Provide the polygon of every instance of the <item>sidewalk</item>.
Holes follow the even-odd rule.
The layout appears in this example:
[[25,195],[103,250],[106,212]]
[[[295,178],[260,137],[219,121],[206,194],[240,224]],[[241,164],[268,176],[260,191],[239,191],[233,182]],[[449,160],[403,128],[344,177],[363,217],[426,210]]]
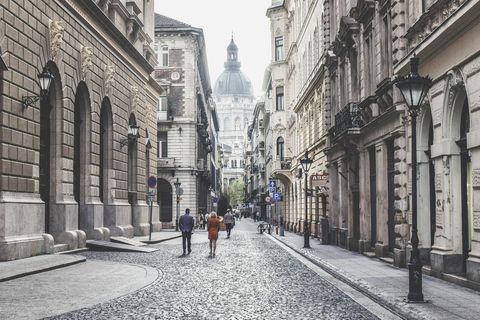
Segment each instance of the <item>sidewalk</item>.
[[303,249],[304,237],[290,232],[285,232],[285,236],[281,237],[272,232],[272,237],[282,242],[314,263],[335,277],[345,282],[398,315],[407,319],[477,319],[480,312],[480,293],[430,276],[423,275],[423,292],[426,303],[410,303],[406,301],[408,295],[409,283],[408,269],[401,269],[373,258],[366,257],[358,253],[349,251],[336,246],[328,245],[321,245],[318,240],[310,239],[310,249]]
[[[28,258],[10,261],[4,261],[0,262],[0,282],[6,281],[30,275],[70,266],[75,264],[87,262],[86,261],[85,257],[72,254],[48,254],[36,256]],[[134,240],[143,242],[149,244],[157,243],[181,237],[181,232],[175,232],[174,229],[166,231],[152,233],[152,238],[149,242],[149,236],[143,236],[133,237]]]

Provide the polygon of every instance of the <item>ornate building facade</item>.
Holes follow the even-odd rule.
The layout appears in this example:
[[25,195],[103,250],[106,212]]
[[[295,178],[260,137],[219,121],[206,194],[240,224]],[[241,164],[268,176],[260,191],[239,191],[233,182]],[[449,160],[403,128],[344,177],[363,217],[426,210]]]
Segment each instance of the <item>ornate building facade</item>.
[[220,128],[219,133],[219,142],[223,152],[222,167],[222,187],[224,191],[235,180],[244,181],[245,143],[245,130],[251,121],[255,104],[255,99],[252,84],[248,78],[241,70],[241,64],[238,58],[238,48],[232,37],[231,41],[227,48],[227,60],[224,64],[224,71],[217,79],[213,93],[213,99],[216,105],[219,124]]
[[[0,113],[3,120],[0,138],[1,157],[0,212],[0,260],[8,260],[85,247],[86,239],[108,240],[111,235],[130,237],[147,234],[149,230],[146,178],[155,171],[156,133],[155,109],[161,89],[150,75],[157,62],[151,45],[153,34],[153,1],[85,1],[61,0],[32,3],[12,0],[0,3]],[[39,92],[37,75],[44,70],[54,78],[40,100],[33,103]],[[139,129],[137,134],[130,133],[131,129]]]
[[[155,46],[159,63],[155,70],[155,77],[165,90],[165,94],[160,100],[157,115],[158,127],[158,202],[160,213],[160,219],[165,227],[170,227],[178,219],[178,215],[183,213],[185,208],[190,208],[190,214],[195,217],[200,212],[211,211],[213,197],[217,196],[218,163],[216,159],[218,126],[215,107],[211,97],[212,92],[209,75],[203,30],[159,14],[155,14]],[[176,211],[177,197],[175,185],[178,181],[182,190],[179,199],[179,212]]]

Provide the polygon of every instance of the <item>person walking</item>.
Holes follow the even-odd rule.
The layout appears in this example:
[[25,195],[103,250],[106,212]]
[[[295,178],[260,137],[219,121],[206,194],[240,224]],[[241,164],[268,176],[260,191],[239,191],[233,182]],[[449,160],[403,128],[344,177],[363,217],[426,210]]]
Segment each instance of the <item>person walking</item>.
[[204,229],[204,216],[201,210],[200,210],[199,214],[199,218],[198,227],[200,229]]
[[208,221],[210,218],[210,213],[207,212],[204,218],[204,230],[206,225],[207,226]]
[[[210,215],[210,219],[208,219],[207,227],[208,233],[208,238],[210,241],[210,255],[214,254],[212,255],[215,257],[216,246],[216,242],[218,238],[218,234],[220,227],[220,221],[221,220],[217,219],[217,215],[216,212],[212,212]],[[212,252],[212,248],[213,246],[213,250]]]
[[188,254],[190,254],[192,250],[191,249],[191,235],[194,225],[194,221],[193,217],[189,215],[191,209],[187,208],[185,210],[185,214],[180,217],[179,222],[179,227],[182,233],[182,237],[183,255],[187,254],[186,253],[187,245],[188,242]]
[[229,210],[227,210],[227,212],[224,217],[225,225],[226,225],[227,237],[228,239],[230,236],[231,230],[234,222],[234,218],[232,212]]

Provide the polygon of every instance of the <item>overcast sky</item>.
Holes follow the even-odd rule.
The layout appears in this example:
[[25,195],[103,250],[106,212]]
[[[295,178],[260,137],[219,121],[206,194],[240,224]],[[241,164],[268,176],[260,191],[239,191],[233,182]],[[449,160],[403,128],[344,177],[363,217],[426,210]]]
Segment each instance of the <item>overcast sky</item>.
[[206,43],[211,84],[213,89],[217,79],[224,69],[223,65],[227,57],[227,47],[231,40],[232,32],[236,43],[239,49],[238,56],[242,64],[241,70],[252,82],[256,97],[260,95],[264,72],[270,61],[270,23],[266,15],[266,10],[271,4],[272,0],[155,0],[155,12],[183,22],[195,27],[203,29]]

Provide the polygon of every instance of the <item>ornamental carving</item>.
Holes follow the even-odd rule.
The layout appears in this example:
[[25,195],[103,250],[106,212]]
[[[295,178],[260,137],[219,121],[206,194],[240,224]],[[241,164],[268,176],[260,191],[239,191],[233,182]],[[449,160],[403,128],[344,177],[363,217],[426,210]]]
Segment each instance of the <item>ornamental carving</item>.
[[478,211],[474,211],[473,214],[473,228],[477,230],[480,229],[480,212]]
[[86,79],[87,74],[90,69],[92,65],[92,60],[93,52],[91,47],[87,47],[81,46],[81,80],[85,81]]
[[105,13],[109,12],[108,11],[108,7],[109,7],[110,0],[98,0],[97,3],[98,7]]
[[62,26],[62,22],[60,21],[50,21],[49,27],[50,37],[50,44],[51,60],[54,61],[59,51],[60,47],[63,42],[63,37],[64,29]]
[[464,71],[467,78],[468,77],[469,77],[476,73],[480,71],[480,58],[477,58],[477,59],[473,61],[466,66]]
[[443,175],[442,174],[438,174],[436,175],[435,176],[435,191],[442,191],[442,179]]
[[444,175],[449,175],[450,171],[450,163],[449,156],[443,156],[443,171]]
[[465,86],[462,73],[459,69],[453,69],[447,72],[447,88],[446,92],[448,93],[447,97],[448,99],[447,104],[448,108],[452,108],[454,99],[459,91],[464,90]]
[[444,214],[443,209],[442,202],[439,198],[439,200],[437,200],[436,213],[436,225],[440,227],[444,226],[443,225],[443,216]]
[[113,88],[113,85],[115,81],[115,70],[114,66],[105,66],[104,82],[105,90],[105,94],[108,95],[110,94]]
[[138,87],[133,86],[132,88],[131,86],[131,113],[136,113],[137,107],[140,101],[140,92]]
[[480,188],[480,169],[474,169],[472,173],[472,184],[473,188]]
[[433,32],[446,20],[456,11],[457,11],[460,6],[468,0],[454,0],[452,1],[447,1],[442,5],[432,5],[422,16],[410,29],[405,36],[409,41],[412,47],[414,47],[429,36]]

